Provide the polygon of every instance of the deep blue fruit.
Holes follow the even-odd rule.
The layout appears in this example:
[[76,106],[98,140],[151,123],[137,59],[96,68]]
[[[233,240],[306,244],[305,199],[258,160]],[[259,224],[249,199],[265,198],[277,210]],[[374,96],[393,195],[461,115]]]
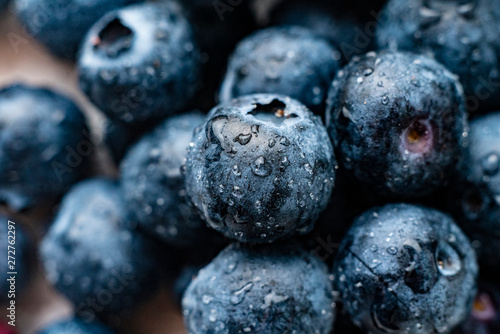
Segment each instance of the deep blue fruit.
[[53,199],[61,195],[76,181],[82,176],[86,159],[93,151],[93,145],[83,115],[74,103],[67,98],[45,89],[28,87],[21,85],[15,85],[0,90],[0,202],[6,204],[14,210],[22,210]]
[[454,172],[465,142],[467,127],[465,106],[461,87],[454,75],[432,59],[422,56],[406,53],[382,52],[368,54],[359,60],[353,61],[337,74],[330,91],[327,112],[327,125],[337,153],[343,166],[369,191],[386,197],[413,198],[428,194],[445,185]]
[[121,181],[127,207],[133,218],[145,230],[173,246],[193,246],[212,235],[213,231],[208,229],[195,208],[191,206],[187,199],[181,167],[185,162],[189,145],[195,128],[204,122],[205,116],[200,113],[193,112],[168,119],[150,133],[141,138],[129,151],[121,165]]
[[372,49],[375,43],[372,38],[366,34],[364,22],[360,20],[359,13],[355,13],[345,10],[340,3],[327,0],[316,0],[312,1],[294,0],[288,0],[283,2],[272,11],[271,16],[271,22],[275,25],[295,25],[309,28],[322,37],[330,41],[335,47],[339,49],[342,55],[342,61],[348,61],[353,55],[361,55]]
[[219,100],[224,102],[240,96],[257,93],[267,93],[287,95],[300,101],[317,114],[324,115],[325,101],[330,83],[339,66],[340,53],[324,39],[310,30],[300,27],[273,27],[256,32],[243,40],[239,43],[230,60],[226,74],[220,90]]
[[122,197],[120,185],[110,179],[92,179],[76,185],[64,198],[59,212],[41,245],[41,255],[48,278],[54,286],[74,303],[78,315],[85,321],[92,321],[96,316],[106,318],[112,315],[120,315],[136,306],[153,292],[158,278],[158,270],[154,255],[156,250],[151,240],[145,238],[134,229],[134,225],[128,217],[125,203]]
[[429,334],[446,333],[466,319],[470,311],[476,291],[476,278],[478,270],[474,251],[466,237],[449,216],[438,211],[417,206],[402,204],[394,204],[368,211],[358,218],[342,242],[334,267],[334,290],[338,292],[340,300],[356,325],[372,333],[416,333]]
[[[14,283],[14,290],[15,295],[20,296],[29,280],[32,273],[33,259],[33,249],[31,245],[31,241],[24,228],[20,225],[18,221],[8,224],[9,218],[0,213],[0,249],[2,253],[0,257],[0,304],[8,303],[14,298],[9,298],[11,288],[11,283]],[[14,275],[7,274],[10,272],[18,273]],[[14,276],[14,280],[7,281]]]
[[70,0],[61,1],[45,0],[15,0],[17,16],[27,31],[48,48],[56,56],[70,60],[74,59],[81,41],[91,26],[107,12],[141,0],[96,0],[92,1]]
[[88,322],[77,318],[72,319],[58,322],[54,324],[50,325],[37,334],[111,334],[115,333],[112,330],[105,327],[101,324],[96,322]]
[[498,255],[500,251],[500,111],[476,119],[471,122],[469,136],[470,142],[467,150],[461,182],[452,190],[452,206],[449,211],[454,213],[458,222],[471,239],[479,254],[479,262],[497,269],[500,263]]
[[384,19],[380,20],[380,26],[377,32],[377,42],[381,48],[390,48],[430,54],[437,60],[443,64],[452,72],[460,76],[467,98],[467,104],[470,111],[500,109],[500,42],[498,38],[500,31],[500,0],[465,0],[457,1],[435,0],[390,0],[384,11]]
[[211,110],[206,122],[196,130],[189,151],[186,166],[186,189],[191,200],[210,226],[230,238],[246,242],[269,242],[297,233],[308,233],[312,228],[314,223],[327,204],[334,184],[336,163],[327,133],[319,118],[297,101],[282,95],[257,94],[240,98],[218,106]]
[[110,117],[128,123],[136,123],[165,117],[174,114],[184,107],[194,95],[199,77],[199,52],[193,37],[192,29],[181,8],[175,1],[166,1],[162,3],[149,3],[135,5],[109,13],[97,22],[85,37],[78,60],[80,86],[94,104]]
[[312,333],[329,334],[334,320],[334,304],[330,279],[325,265],[318,259],[294,244],[275,244],[253,248],[239,244],[233,244],[220,253],[209,265],[202,270],[189,286],[183,298],[183,314],[189,334],[208,333],[216,334],[229,333],[261,333],[276,334],[287,333],[308,334]]
[[493,334],[500,333],[500,288],[497,281],[495,285],[486,281],[480,281],[479,290],[475,298],[472,309],[468,319],[453,332],[453,334]]

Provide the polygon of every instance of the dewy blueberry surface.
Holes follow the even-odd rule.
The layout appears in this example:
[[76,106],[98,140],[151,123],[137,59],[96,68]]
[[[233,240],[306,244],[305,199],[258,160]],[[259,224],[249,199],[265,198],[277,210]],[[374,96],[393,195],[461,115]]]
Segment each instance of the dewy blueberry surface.
[[478,248],[479,261],[484,264],[496,268],[500,264],[500,260],[497,255],[500,250],[500,146],[500,113],[496,112],[471,120],[469,139],[469,144],[460,181],[454,187],[450,193],[451,201],[450,211],[455,215],[457,221],[475,243]]
[[312,114],[305,106],[286,96],[257,94],[243,97],[215,107],[210,113],[205,123],[195,131],[186,163],[186,187],[188,195],[210,227],[233,239],[250,242],[269,242],[297,233],[306,233],[311,230],[315,221],[327,205],[334,184],[336,163],[327,133],[319,117]]
[[105,13],[132,3],[141,1],[139,0],[108,0],[86,1],[73,0],[63,1],[41,0],[13,0],[17,16],[26,30],[49,49],[56,56],[70,60],[74,59],[81,41],[91,26]]
[[331,86],[327,110],[327,126],[341,164],[355,177],[366,190],[387,197],[414,198],[429,194],[446,185],[454,174],[466,142],[467,126],[465,106],[462,89],[456,77],[437,62],[424,56],[397,52],[383,51],[379,53],[369,53],[363,57],[353,61],[338,73]]
[[188,147],[192,138],[193,131],[204,122],[205,117],[202,113],[193,112],[170,118],[139,140],[130,150],[121,165],[121,177],[123,190],[128,209],[132,216],[144,229],[168,243],[177,246],[190,247],[211,235],[212,231],[208,230],[196,210],[187,200],[184,185],[184,178],[181,172],[181,168],[186,159]]
[[162,3],[147,3],[130,6],[112,12],[104,16],[92,27],[83,41],[78,60],[80,86],[92,102],[111,118],[131,124],[161,119],[176,113],[186,106],[196,91],[199,78],[200,56],[191,25],[187,19],[183,7],[173,1],[166,1]]
[[46,201],[56,199],[64,193],[71,185],[82,177],[86,162],[86,158],[93,152],[93,146],[84,116],[77,106],[67,98],[47,89],[31,87],[23,85],[14,85],[0,89],[0,202],[17,211],[33,207]]
[[[40,252],[48,279],[58,290],[77,306],[77,314],[87,320],[92,320],[97,317],[105,319],[113,315],[120,315],[130,311],[152,294],[155,290],[159,277],[156,266],[157,260],[155,243],[134,229],[135,225],[128,215],[118,182],[108,179],[98,178],[83,181],[75,186],[63,199],[60,210],[41,245]],[[88,301],[89,296],[95,297],[93,303]]]
[[389,14],[380,22],[376,38],[380,48],[388,48],[428,54],[444,65],[452,72],[460,76],[467,98],[467,104],[471,112],[488,111],[500,108],[499,88],[500,70],[500,43],[498,37],[500,33],[500,0],[473,0],[457,1],[435,0],[390,0],[383,12]]
[[287,333],[308,334],[312,333],[329,334],[334,320],[334,304],[330,280],[326,266],[317,258],[294,244],[277,244],[254,248],[247,245],[233,244],[220,253],[211,263],[200,272],[190,285],[183,298],[183,312],[189,333],[197,334],[208,333],[218,334],[227,333],[263,333],[276,334]]
[[435,210],[417,206],[402,204],[393,204],[367,211],[356,220],[342,243],[334,265],[334,290],[338,291],[341,302],[355,324],[372,333],[448,333],[456,326],[466,319],[471,309],[476,290],[476,280],[478,269],[474,251],[465,235],[447,215]]
[[230,59],[225,78],[221,86],[219,98],[221,102],[227,102],[234,98],[245,95],[259,93],[267,93],[287,95],[301,102],[314,112],[322,116],[324,112],[326,95],[331,81],[339,66],[340,52],[322,38],[309,29],[291,26],[273,27],[258,31],[242,40],[237,46],[235,51]]

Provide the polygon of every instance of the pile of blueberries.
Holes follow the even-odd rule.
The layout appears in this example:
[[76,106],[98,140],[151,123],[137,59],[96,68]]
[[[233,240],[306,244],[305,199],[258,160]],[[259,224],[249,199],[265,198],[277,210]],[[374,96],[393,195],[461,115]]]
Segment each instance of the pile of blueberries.
[[[114,333],[119,322],[158,293],[158,288],[167,282],[178,300],[189,334],[281,333],[310,334],[348,333],[471,334],[500,333],[500,6],[500,0],[392,0],[386,1],[284,0],[271,6],[268,1],[190,0],[95,0],[91,1],[13,0],[11,6],[23,27],[57,57],[76,62],[81,90],[106,117],[102,141],[120,171],[116,179],[93,174],[96,148],[101,145],[75,102],[46,88],[16,84],[0,89],[0,201],[10,215],[56,204],[57,212],[39,245],[19,226],[17,233],[19,289],[26,285],[33,270],[33,248],[38,248],[47,280],[75,305],[76,318],[52,325],[40,333]],[[6,249],[6,217],[2,217],[0,248]],[[5,303],[7,287],[2,268],[0,302]],[[6,257],[0,257],[0,267],[7,268]]]

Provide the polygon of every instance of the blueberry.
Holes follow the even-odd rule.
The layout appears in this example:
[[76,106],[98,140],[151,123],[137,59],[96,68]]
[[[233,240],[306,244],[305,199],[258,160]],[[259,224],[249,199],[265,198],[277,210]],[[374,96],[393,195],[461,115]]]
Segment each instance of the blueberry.
[[186,184],[187,194],[210,226],[230,238],[248,242],[270,242],[297,232],[306,233],[311,230],[315,221],[326,206],[332,191],[335,175],[335,160],[329,139],[319,117],[314,115],[300,103],[286,96],[257,94],[239,98],[216,107],[209,114],[206,123],[196,130],[189,151],[186,166]]
[[205,117],[201,113],[193,112],[168,119],[150,133],[139,140],[130,150],[121,165],[121,180],[126,203],[130,213],[142,228],[171,245],[178,246],[192,246],[211,236],[212,231],[208,229],[199,216],[195,208],[190,205],[187,199],[181,167],[185,163],[188,147],[192,138],[194,129],[203,123]]
[[194,40],[191,26],[185,16],[184,11],[176,2],[166,1],[162,3],[151,3],[134,5],[107,14],[96,23],[85,37],[78,60],[80,86],[94,104],[111,118],[127,123],[134,123],[163,118],[179,111],[188,103],[195,93],[199,69],[199,51]]
[[334,290],[338,292],[341,302],[355,324],[372,333],[446,333],[467,318],[476,290],[476,278],[478,270],[474,251],[465,235],[448,216],[436,210],[418,206],[403,204],[394,204],[368,211],[356,220],[341,245],[334,267]]
[[114,332],[112,330],[105,327],[101,324],[96,322],[87,322],[77,318],[72,318],[74,319],[64,320],[50,325],[37,334],[111,334]]
[[121,190],[118,183],[108,179],[91,179],[76,185],[64,198],[59,212],[41,245],[41,255],[48,278],[53,285],[71,301],[75,304],[78,315],[85,320],[93,320],[96,316],[104,319],[125,314],[151,294],[156,286],[157,277],[157,264],[154,256],[156,248],[152,241],[145,238],[134,230],[134,225],[127,215],[126,205],[122,197]]
[[365,28],[364,23],[357,14],[341,8],[341,4],[332,2],[327,0],[316,0],[306,2],[302,0],[289,0],[283,2],[272,11],[271,16],[271,22],[275,25],[295,25],[309,28],[322,37],[328,40],[342,52],[342,61],[348,61],[353,55],[361,55],[373,48],[374,44],[371,38],[365,36],[364,30]]
[[279,244],[267,245],[255,248],[234,243],[220,253],[209,265],[202,270],[189,286],[183,298],[183,314],[189,334],[204,333],[269,333],[295,333],[299,334],[320,333],[329,334],[334,320],[334,304],[329,276],[325,265],[317,258],[293,244]]
[[16,13],[22,24],[30,34],[43,44],[55,55],[59,57],[71,60],[75,58],[80,43],[88,30],[104,13],[140,0],[103,0],[89,1],[69,0],[63,1],[41,0],[15,0]]
[[467,98],[467,103],[469,110],[474,111],[478,109],[489,110],[500,107],[500,43],[498,37],[500,33],[500,1],[475,0],[448,1],[444,0],[390,0],[383,12],[389,13],[382,22],[377,32],[377,39],[379,46],[430,54],[443,64],[452,72],[460,76]]
[[449,72],[435,61],[423,56],[388,51],[377,54],[372,52],[358,60],[353,61],[337,74],[330,91],[327,112],[327,126],[341,164],[367,189],[372,193],[388,197],[413,198],[429,194],[447,183],[455,171],[455,167],[459,160],[467,131],[466,113],[461,87],[454,75]]
[[[0,213],[0,248],[4,256],[0,256],[0,304],[10,303],[11,287],[11,281],[7,281],[13,276],[15,276],[15,294],[19,296],[23,293],[26,286],[33,272],[32,268],[34,264],[33,251],[30,238],[25,229],[17,220],[9,224],[9,218]],[[15,275],[7,274],[10,272],[17,272]]]
[[15,85],[0,90],[0,201],[8,205],[14,210],[26,209],[60,196],[76,181],[82,177],[86,159],[92,152],[93,148],[83,115],[74,103],[65,97],[45,89]]
[[328,87],[339,66],[340,53],[325,40],[306,28],[298,27],[273,27],[256,32],[240,42],[230,59],[226,75],[222,84],[219,97],[220,101],[228,101],[233,98],[249,94],[260,93],[275,93],[287,95],[300,101],[315,113],[323,115]]
[[456,185],[451,193],[452,201],[450,211],[455,213],[457,221],[473,241],[478,248],[479,259],[480,263],[496,268],[500,265],[498,255],[500,251],[500,134],[500,111],[470,121],[469,143],[463,169],[462,180]]
[[498,286],[498,282],[495,284],[485,281],[480,281],[479,290],[474,300],[472,310],[467,320],[456,329],[452,334],[492,334],[500,332],[500,287]]

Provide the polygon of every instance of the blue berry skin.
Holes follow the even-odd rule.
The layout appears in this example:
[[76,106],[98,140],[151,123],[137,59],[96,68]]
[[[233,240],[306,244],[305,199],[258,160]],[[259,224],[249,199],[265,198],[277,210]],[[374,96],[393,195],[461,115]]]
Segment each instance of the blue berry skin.
[[287,333],[308,334],[312,333],[329,334],[334,321],[334,306],[331,282],[326,266],[319,259],[292,243],[267,245],[255,248],[239,244],[232,244],[220,253],[209,265],[202,269],[190,285],[183,298],[183,312],[186,326],[190,334],[210,333],[214,334],[231,333],[266,333],[270,334]]
[[225,77],[220,90],[219,101],[225,102],[237,97],[250,94],[261,93],[281,94],[289,96],[300,101],[311,110],[320,115],[324,115],[325,101],[330,83],[339,67],[340,53],[324,39],[317,35],[313,31],[300,27],[286,26],[288,27],[273,27],[258,31],[240,42],[230,59]]
[[12,209],[17,211],[30,208],[43,202],[54,199],[60,196],[75,182],[82,177],[87,155],[91,154],[93,150],[84,116],[75,104],[67,98],[49,90],[19,85],[15,85],[0,90],[0,201],[6,204]]
[[498,37],[500,33],[500,0],[455,1],[433,0],[390,0],[383,11],[391,15],[386,15],[386,19],[380,21],[380,26],[377,32],[377,42],[380,48],[389,48],[429,54],[444,65],[452,72],[459,75],[467,98],[467,104],[470,111],[500,109],[500,43]]
[[497,269],[500,264],[500,260],[498,256],[500,249],[500,118],[500,112],[495,112],[472,120],[470,125],[469,142],[463,170],[462,179],[451,193],[452,201],[450,209],[456,216],[457,221],[478,248],[479,259],[480,263]]
[[455,334],[494,334],[500,332],[500,288],[497,280],[496,284],[484,280],[479,282],[479,289],[474,301],[472,310],[467,320],[451,333]]
[[16,13],[22,24],[30,34],[49,49],[52,53],[58,57],[70,60],[74,59],[77,53],[78,48],[85,35],[92,25],[102,17],[105,13],[132,3],[140,1],[141,0],[98,0],[92,1],[70,0],[63,1],[43,0],[15,0],[15,7]]
[[195,128],[204,122],[205,116],[197,112],[192,112],[167,119],[150,133],[141,138],[129,151],[121,165],[121,181],[127,207],[132,216],[144,230],[159,238],[168,244],[180,247],[193,246],[210,236],[213,231],[208,229],[195,208],[188,202],[184,185],[184,177],[180,169],[185,162],[189,145]]
[[271,16],[271,21],[273,25],[294,25],[304,27],[310,29],[320,36],[330,41],[332,45],[339,49],[342,54],[342,63],[349,61],[352,56],[364,54],[373,48],[374,44],[372,38],[367,37],[363,39],[360,38],[361,34],[365,35],[365,24],[359,17],[358,13],[353,13],[341,7],[341,3],[333,3],[327,0],[317,0],[305,2],[301,0],[288,0],[283,2],[272,11]]
[[95,24],[84,39],[78,59],[80,86],[92,102],[109,117],[127,123],[139,123],[163,118],[176,113],[186,106],[195,93],[199,76],[199,52],[193,36],[191,25],[186,18],[182,7],[172,0],[162,3],[149,3],[130,6],[107,14]]
[[[9,218],[0,213],[0,247],[2,254],[0,258],[0,304],[9,303],[12,298],[8,298],[10,289],[11,282],[7,280],[13,276],[6,273],[11,272],[18,272],[15,276],[15,294],[18,298],[22,294],[29,280],[32,273],[33,260],[33,249],[31,244],[31,240],[25,229],[21,226],[17,220],[15,225],[10,229],[8,223]],[[15,263],[8,261],[13,259],[8,259],[8,256],[15,258]],[[14,268],[9,267],[14,264]]]
[[374,334],[383,333],[395,333],[424,334],[447,333],[468,317],[476,291],[476,280],[478,269],[474,251],[466,237],[450,217],[436,210],[418,206],[403,204],[392,204],[381,208],[376,208],[366,212],[357,219],[342,242],[334,267],[334,290],[338,293],[341,302],[355,324]]
[[75,305],[77,314],[84,320],[91,321],[96,317],[107,319],[111,316],[121,316],[135,307],[152,293],[157,285],[157,265],[154,254],[156,248],[153,242],[134,230],[134,223],[129,219],[119,184],[109,179],[90,179],[77,185],[64,197],[60,210],[41,245],[41,256],[49,281]]
[[37,334],[113,334],[114,332],[103,325],[97,322],[87,322],[82,320],[75,317],[75,318],[58,322],[54,324],[50,325]]
[[239,98],[217,106],[210,112],[205,123],[196,130],[189,150],[186,165],[186,187],[188,196],[210,226],[230,238],[244,242],[265,243],[297,233],[304,234],[311,231],[316,220],[327,204],[334,184],[336,163],[327,133],[319,117],[314,115],[304,106],[295,100],[281,95],[256,94]]
[[424,56],[396,52],[384,51],[379,53],[369,53],[361,59],[353,61],[337,74],[330,91],[327,112],[327,126],[341,164],[370,192],[387,197],[408,198],[420,197],[431,193],[447,184],[449,178],[454,174],[464,146],[467,128],[466,111],[461,87],[455,76],[435,61]]

